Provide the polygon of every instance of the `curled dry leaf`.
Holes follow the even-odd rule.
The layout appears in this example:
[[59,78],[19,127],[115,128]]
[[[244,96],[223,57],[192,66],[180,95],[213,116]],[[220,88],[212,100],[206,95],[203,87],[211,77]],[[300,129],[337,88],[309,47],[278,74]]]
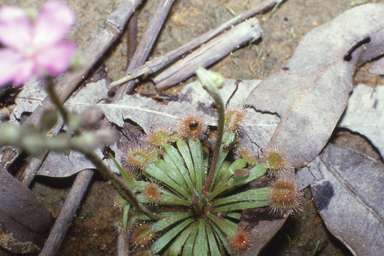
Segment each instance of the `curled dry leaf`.
[[316,28],[307,34],[301,41],[291,59],[286,62],[278,71],[271,75],[252,91],[245,104],[253,106],[256,110],[275,113],[279,115],[281,120],[268,146],[278,148],[287,155],[292,165],[296,167],[302,166],[315,158],[326,144],[347,104],[348,97],[353,88],[351,82],[355,67],[384,53],[384,4],[366,4],[347,11],[330,22]]
[[376,160],[355,151],[336,145],[328,144],[323,153],[311,163],[311,171],[315,176],[317,180],[311,186],[312,192],[316,206],[328,229],[332,233],[349,248],[354,255],[382,255],[384,240],[384,171],[384,165]]

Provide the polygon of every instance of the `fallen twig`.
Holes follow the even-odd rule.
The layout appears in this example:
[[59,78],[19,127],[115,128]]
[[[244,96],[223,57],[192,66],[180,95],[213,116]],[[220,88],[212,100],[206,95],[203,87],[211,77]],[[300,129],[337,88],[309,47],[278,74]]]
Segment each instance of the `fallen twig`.
[[261,3],[255,8],[251,10],[245,12],[239,15],[216,28],[198,37],[186,44],[176,49],[145,63],[145,64],[135,69],[130,72],[124,77],[118,80],[111,83],[109,88],[115,87],[132,80],[142,75],[154,73],[183,55],[190,51],[195,49],[204,43],[227,30],[233,26],[265,10],[270,8],[280,1],[272,0],[266,0]]
[[135,52],[137,47],[137,12],[135,12],[130,19],[128,23],[128,27],[127,48],[127,69]]
[[[156,40],[162,26],[165,20],[174,1],[175,0],[161,0],[158,5],[152,18],[142,38],[140,43],[137,48],[134,55],[131,60],[127,70],[124,75],[126,75],[135,68],[139,66],[144,64],[147,59]],[[119,88],[113,100],[113,102],[122,98],[124,94],[132,92],[136,83],[132,81]]]
[[78,174],[74,183],[58,217],[45,244],[40,256],[45,256],[56,255],[65,236],[71,222],[79,206],[84,194],[87,189],[93,175],[93,171],[89,170],[83,170]]
[[216,37],[200,47],[162,72],[157,76],[153,80],[158,90],[163,90],[184,80],[195,73],[195,71],[199,66],[206,67],[212,64],[227,55],[245,42],[252,41],[260,37],[261,35],[261,30],[257,19],[251,18],[241,23],[224,33]]

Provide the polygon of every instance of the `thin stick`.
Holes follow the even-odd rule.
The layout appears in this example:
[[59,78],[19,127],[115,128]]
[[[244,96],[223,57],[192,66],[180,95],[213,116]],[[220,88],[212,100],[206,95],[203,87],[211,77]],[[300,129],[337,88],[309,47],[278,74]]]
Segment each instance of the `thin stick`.
[[176,49],[145,63],[144,65],[137,68],[128,73],[125,77],[113,82],[109,86],[110,88],[115,87],[132,80],[142,75],[147,74],[154,73],[183,55],[190,51],[195,49],[211,39],[229,29],[233,26],[249,18],[270,8],[280,1],[272,0],[266,0],[261,3],[255,8],[245,12],[239,15],[216,28],[194,39],[188,43]]
[[133,57],[137,47],[137,12],[135,12],[130,19],[128,23],[128,27],[127,50],[127,69]]
[[[129,66],[125,74],[126,75],[132,70],[137,67],[144,64],[148,57],[155,42],[163,24],[173,4],[174,0],[160,0],[160,1],[150,22],[141,40],[133,57],[130,62]],[[130,93],[134,90],[135,82],[131,81],[118,89],[114,99],[118,100],[122,98],[126,93]]]
[[85,192],[90,182],[93,175],[93,171],[89,170],[84,170],[79,172],[67,198],[59,215],[50,234],[40,255],[41,256],[47,256],[56,255],[64,238],[72,220],[79,206]]
[[121,231],[118,235],[117,241],[117,245],[116,254],[118,256],[128,256],[129,254],[129,249],[127,241],[128,240],[128,236],[127,232],[123,231]]

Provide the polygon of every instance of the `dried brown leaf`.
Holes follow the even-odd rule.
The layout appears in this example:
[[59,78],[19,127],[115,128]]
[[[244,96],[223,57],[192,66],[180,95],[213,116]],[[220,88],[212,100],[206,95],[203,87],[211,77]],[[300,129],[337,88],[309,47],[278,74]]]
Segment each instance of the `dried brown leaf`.
[[332,21],[312,30],[301,41],[291,59],[276,72],[263,81],[249,96],[246,103],[261,111],[276,113],[280,116],[281,120],[272,138],[267,147],[279,148],[289,159],[292,165],[298,167],[313,160],[326,144],[347,104],[349,94],[352,90],[352,77],[355,67],[384,53],[384,4],[366,4],[347,11],[336,18]]
[[361,153],[336,145],[328,144],[323,153],[311,163],[311,171],[316,177],[316,182],[311,185],[312,192],[316,206],[328,229],[332,233],[349,248],[354,255],[374,255],[381,256],[383,251],[384,237],[384,168],[383,164]]

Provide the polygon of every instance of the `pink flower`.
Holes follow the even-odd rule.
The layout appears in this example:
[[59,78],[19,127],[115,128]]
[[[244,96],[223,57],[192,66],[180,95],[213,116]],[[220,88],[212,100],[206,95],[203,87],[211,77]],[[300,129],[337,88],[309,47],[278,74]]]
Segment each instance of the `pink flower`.
[[61,2],[55,1],[49,1],[43,5],[34,21],[31,20],[24,9],[17,7],[5,6],[0,9],[0,43],[5,47],[0,49],[0,86],[3,86],[10,82],[17,87],[23,85],[31,76],[36,75],[42,79],[44,73],[53,76],[57,76],[67,70],[71,59],[76,51],[76,47],[75,43],[64,39],[71,28],[75,21],[75,15],[67,5]]

